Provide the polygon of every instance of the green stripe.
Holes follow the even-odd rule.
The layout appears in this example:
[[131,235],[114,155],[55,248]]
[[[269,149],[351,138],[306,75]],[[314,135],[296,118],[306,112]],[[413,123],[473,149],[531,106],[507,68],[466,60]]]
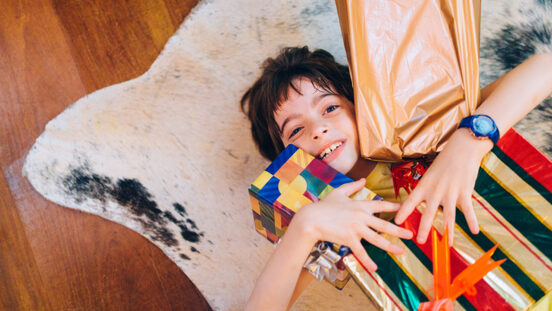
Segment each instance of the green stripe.
[[552,232],[543,224],[529,211],[508,192],[497,183],[485,170],[481,168],[475,185],[475,191],[478,193],[514,227],[549,259],[552,260]]
[[552,204],[552,193],[547,189],[539,182],[528,173],[518,164],[501,150],[497,146],[491,151],[513,171],[522,179],[533,188],[551,204]]
[[[402,240],[402,241],[418,259],[429,271],[433,271],[433,267],[432,262],[415,243],[410,240]],[[477,309],[469,302],[467,298],[463,296],[458,297],[457,300],[465,310],[472,311],[477,311]]]
[[372,260],[377,264],[379,273],[378,274],[397,297],[409,310],[416,311],[421,302],[428,301],[428,297],[420,290],[393,259],[384,251],[362,240],[362,243]]
[[[503,259],[507,259],[501,266],[533,299],[538,300],[545,295],[538,285],[533,282],[513,261],[509,259],[501,249],[500,244],[491,258],[495,261]],[[488,250],[495,246],[493,243],[483,232],[477,235],[471,234],[464,216],[462,213],[457,212],[456,222],[482,250]]]

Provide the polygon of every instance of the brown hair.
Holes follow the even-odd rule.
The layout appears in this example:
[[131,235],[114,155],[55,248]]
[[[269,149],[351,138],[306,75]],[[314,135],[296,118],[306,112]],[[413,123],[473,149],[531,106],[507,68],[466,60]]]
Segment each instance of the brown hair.
[[273,161],[284,148],[283,142],[280,137],[281,133],[273,115],[278,109],[283,101],[287,100],[289,87],[301,94],[293,83],[297,78],[308,78],[314,86],[334,95],[343,96],[353,103],[353,90],[348,67],[337,63],[332,55],[327,51],[320,49],[311,52],[306,46],[301,48],[297,47],[284,48],[277,57],[266,59],[262,66],[262,74],[250,89],[246,91],[241,100],[241,109],[248,117],[251,123],[251,130],[254,141],[262,156]]

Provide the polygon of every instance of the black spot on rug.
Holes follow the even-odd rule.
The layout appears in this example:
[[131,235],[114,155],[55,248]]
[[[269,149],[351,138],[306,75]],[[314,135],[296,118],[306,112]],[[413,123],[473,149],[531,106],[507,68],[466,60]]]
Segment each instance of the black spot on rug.
[[[187,214],[183,205],[179,203],[173,203],[174,209],[180,217],[185,219],[179,220],[169,211],[164,212],[158,208],[158,204],[154,201],[150,192],[145,188],[141,182],[135,179],[128,179],[124,178],[113,181],[109,177],[99,175],[91,171],[87,164],[76,168],[72,168],[69,173],[62,178],[62,183],[65,189],[67,195],[74,198],[75,202],[80,203],[87,199],[96,200],[103,203],[110,201],[117,202],[120,206],[125,207],[134,215],[134,219],[140,222],[151,234],[152,239],[163,243],[168,246],[177,246],[178,243],[173,234],[166,226],[169,222],[179,227],[181,235],[187,242],[198,243],[204,235],[193,220],[187,217]],[[182,258],[189,260],[190,258],[184,254],[180,254]],[[198,249],[192,248],[193,252],[199,253]]]

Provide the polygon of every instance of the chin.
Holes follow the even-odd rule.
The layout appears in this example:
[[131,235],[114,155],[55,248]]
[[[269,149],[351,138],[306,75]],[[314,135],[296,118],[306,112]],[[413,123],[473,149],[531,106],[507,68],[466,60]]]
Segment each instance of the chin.
[[352,169],[354,165],[353,163],[352,165],[349,163],[343,163],[347,161],[339,161],[339,159],[335,159],[337,160],[329,164],[330,166],[339,172],[345,175],[349,173]]

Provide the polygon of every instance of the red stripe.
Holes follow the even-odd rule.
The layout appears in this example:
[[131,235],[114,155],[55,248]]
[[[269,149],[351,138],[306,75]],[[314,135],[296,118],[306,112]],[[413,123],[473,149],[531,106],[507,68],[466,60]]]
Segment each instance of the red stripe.
[[497,222],[504,228],[519,242],[538,260],[550,270],[552,271],[552,267],[551,267],[538,255],[522,240],[505,224],[485,205],[473,195],[472,194],[472,198],[476,200]]
[[515,130],[511,129],[498,141],[497,146],[507,155],[520,166],[537,181],[543,185],[548,191],[552,192],[552,161],[545,156],[542,152],[537,149],[518,133]]
[[[512,306],[489,285],[482,279],[474,285],[477,293],[475,296],[464,295],[473,306],[478,310],[514,310]],[[450,249],[450,265],[451,279],[453,279],[461,272],[470,265],[452,246]],[[417,234],[417,230],[419,226],[421,217],[421,212],[414,208],[414,211],[407,219],[402,226],[412,231],[415,237]],[[428,243],[430,239],[427,240],[425,244],[419,244],[414,238],[413,241],[424,253],[432,261],[432,243]],[[437,235],[441,238],[441,236],[437,231]]]
[[352,254],[357,261],[363,268],[374,281],[378,286],[393,303],[397,308],[397,309],[402,310],[395,300],[391,297],[385,287],[382,286],[378,281],[366,267],[365,267],[354,253],[352,253]]

